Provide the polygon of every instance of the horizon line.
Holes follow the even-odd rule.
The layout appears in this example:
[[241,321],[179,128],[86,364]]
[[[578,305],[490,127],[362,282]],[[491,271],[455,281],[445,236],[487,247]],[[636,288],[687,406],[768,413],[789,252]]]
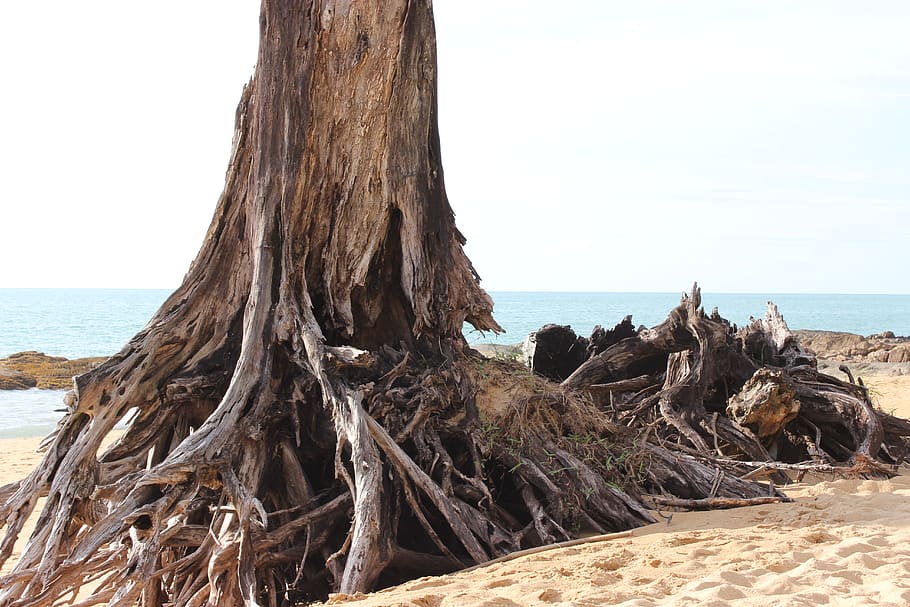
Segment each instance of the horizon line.
[[[631,294],[652,295],[681,295],[689,292],[684,290],[565,290],[543,289],[493,289],[483,288],[486,293],[537,294],[615,295],[627,295]],[[807,295],[858,296],[862,295],[877,296],[910,296],[910,292],[887,292],[875,291],[853,292],[818,291],[732,291],[708,290],[701,288],[702,293],[712,295]],[[167,291],[174,292],[180,287],[30,287],[6,287],[0,286],[0,290],[37,290],[108,291]]]

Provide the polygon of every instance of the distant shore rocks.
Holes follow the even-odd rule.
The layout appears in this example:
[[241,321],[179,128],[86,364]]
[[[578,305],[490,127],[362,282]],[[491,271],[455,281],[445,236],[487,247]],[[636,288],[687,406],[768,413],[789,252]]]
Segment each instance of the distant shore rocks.
[[72,378],[86,372],[106,359],[106,357],[96,357],[75,359],[71,360],[63,357],[49,356],[37,351],[27,351],[13,354],[6,358],[0,360],[0,390],[19,390],[32,388],[47,389],[69,389],[73,387]]
[[896,337],[893,332],[888,331],[866,337],[849,333],[827,331],[800,330],[792,332],[802,345],[821,358],[843,362],[860,363],[910,363],[910,337]]
[[[792,332],[802,346],[813,353],[828,366],[836,368],[838,363],[848,363],[879,372],[889,370],[901,373],[910,372],[910,337],[900,337],[889,331],[874,335],[866,336],[843,332],[815,330],[796,330]],[[472,347],[488,357],[505,357],[512,358],[521,357],[521,344],[506,345],[494,344],[474,344]]]

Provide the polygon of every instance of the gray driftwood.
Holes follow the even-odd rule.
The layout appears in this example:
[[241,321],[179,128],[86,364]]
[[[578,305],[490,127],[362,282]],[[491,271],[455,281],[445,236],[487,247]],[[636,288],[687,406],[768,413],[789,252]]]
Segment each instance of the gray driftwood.
[[[843,474],[889,475],[906,459],[910,445],[910,423],[875,409],[861,380],[845,382],[817,371],[815,356],[799,346],[775,304],[769,302],[766,316],[736,330],[714,310],[709,316],[701,308],[697,284],[662,324],[640,331],[598,351],[588,351],[589,355],[562,383],[565,388],[588,392],[615,421],[631,428],[644,428],[665,447],[693,455],[701,461],[741,476],[744,467],[730,468],[730,458],[767,463],[761,469],[777,483],[788,481],[773,462],[838,468]],[[649,468],[654,485],[666,489],[671,474],[668,467],[663,478],[654,474],[661,468],[653,459]]]

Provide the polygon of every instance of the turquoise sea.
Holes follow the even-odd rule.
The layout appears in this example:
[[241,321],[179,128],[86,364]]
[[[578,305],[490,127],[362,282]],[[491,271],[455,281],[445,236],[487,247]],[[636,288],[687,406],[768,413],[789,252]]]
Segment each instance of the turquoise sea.
[[[0,358],[26,349],[70,358],[113,355],[147,322],[169,294],[168,290],[80,289],[0,289]],[[662,321],[680,299],[680,293],[596,293],[494,292],[495,316],[506,332],[500,335],[484,334],[466,327],[466,336],[470,342],[516,343],[523,340],[528,333],[549,322],[571,325],[579,334],[587,335],[597,323],[609,328],[630,313],[636,325],[652,326]],[[910,295],[771,294],[728,294],[703,291],[702,298],[706,311],[716,306],[722,316],[739,325],[748,322],[750,316],[763,316],[769,299],[777,304],[791,328],[819,329],[851,332],[866,335],[890,330],[899,335],[910,335]],[[62,391],[29,390],[25,391],[0,391],[0,437],[43,435],[52,430],[62,406]]]

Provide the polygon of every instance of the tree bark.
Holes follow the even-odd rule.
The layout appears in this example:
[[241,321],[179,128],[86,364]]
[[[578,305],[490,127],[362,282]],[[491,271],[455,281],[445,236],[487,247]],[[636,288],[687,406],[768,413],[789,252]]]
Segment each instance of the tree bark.
[[[270,512],[329,504],[340,493],[325,477],[323,453],[352,496],[353,522],[341,545],[323,555],[337,578],[331,584],[345,593],[370,588],[392,555],[390,485],[383,479],[383,463],[363,403],[368,394],[355,379],[388,366],[388,360],[357,367],[345,355],[387,346],[437,361],[453,361],[464,349],[461,327],[466,320],[479,329],[497,331],[490,299],[479,287],[445,194],[437,124],[435,38],[430,2],[411,1],[354,3],[333,0],[298,2],[264,0],[260,19],[261,41],[255,74],[244,90],[237,112],[235,136],[225,187],[204,242],[183,283],[148,324],[120,353],[76,381],[77,400],[57,431],[38,470],[10,491],[3,507],[8,532],[0,548],[0,560],[5,560],[38,494],[49,496],[37,528],[0,598],[0,603],[42,604],[82,583],[74,568],[96,565],[99,554],[129,560],[131,571],[160,575],[156,590],[143,589],[139,576],[121,571],[112,600],[119,603],[210,600],[255,602],[273,583],[257,569],[255,549],[277,516],[291,525],[294,515]],[[206,524],[213,535],[188,554],[169,552],[166,525],[176,517],[184,525]],[[340,506],[306,526],[307,540],[316,555],[319,535],[337,535],[349,514]],[[99,443],[131,408],[138,412],[125,437],[98,458]],[[191,560],[206,575],[186,574],[179,585],[165,581],[188,568]],[[199,500],[216,509],[214,518],[203,515]],[[295,479],[283,496],[282,479]]]
[[[0,606],[48,606],[93,583],[83,605],[295,604],[335,592],[354,593],[423,573],[452,570],[582,532],[629,528],[653,520],[617,472],[584,457],[609,462],[623,446],[594,406],[564,394],[546,392],[482,417],[476,403],[477,381],[488,371],[467,347],[461,332],[465,320],[481,330],[498,331],[491,303],[466,255],[445,193],[436,114],[435,34],[430,0],[375,2],[263,0],[257,68],[241,97],[225,186],[204,242],[183,283],[142,330],[117,354],[76,380],[70,410],[46,444],[46,455],[28,478],[0,489],[0,520],[5,523],[0,562],[6,561],[40,495],[48,498],[14,571],[0,580]],[[538,420],[558,419],[571,406],[578,419],[518,433],[530,409]],[[124,435],[102,454],[101,442],[128,413],[135,412]],[[565,441],[567,434],[595,437],[583,445]]]
[[[780,471],[788,468],[771,465],[773,459],[793,464],[811,461],[813,466],[836,464],[843,475],[892,475],[910,452],[910,424],[874,409],[865,388],[852,380],[846,383],[817,371],[815,357],[804,349],[792,335],[776,305],[769,301],[766,316],[737,331],[714,310],[709,316],[700,308],[700,292],[696,284],[663,323],[620,340],[590,354],[580,365],[573,356],[564,362],[556,349],[548,363],[551,369],[567,363],[577,368],[561,384],[568,389],[587,392],[616,421],[630,428],[643,429],[663,446],[692,455],[714,467],[753,478],[744,466],[730,468],[728,455],[760,463],[775,483],[790,482]],[[679,465],[679,474],[660,464],[662,457],[651,457],[648,468],[652,486],[681,496],[695,486],[694,493],[703,492],[703,484],[678,483],[679,475],[704,480],[705,474],[688,463]],[[729,497],[749,498],[728,486]]]

